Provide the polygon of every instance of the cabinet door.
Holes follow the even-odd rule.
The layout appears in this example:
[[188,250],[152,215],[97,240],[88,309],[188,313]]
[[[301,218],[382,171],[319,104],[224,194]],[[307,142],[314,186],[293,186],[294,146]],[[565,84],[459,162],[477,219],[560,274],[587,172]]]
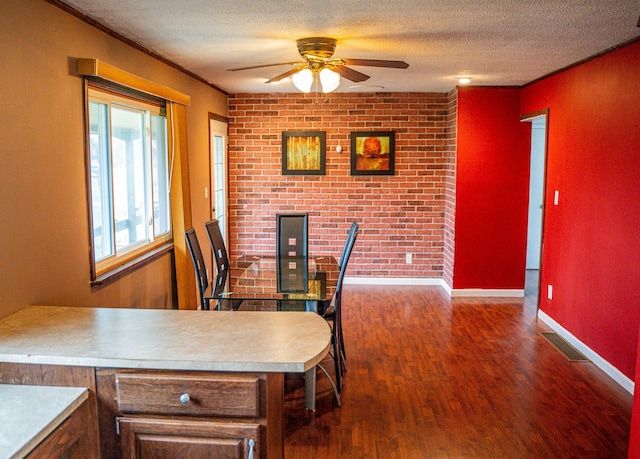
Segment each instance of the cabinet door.
[[88,433],[88,426],[86,420],[90,412],[89,403],[85,401],[60,425],[27,456],[28,459],[85,459],[91,457],[96,457],[98,444],[91,443],[91,437]]
[[122,438],[123,458],[128,459],[163,459],[178,458],[201,459],[235,458],[242,459],[256,459],[260,457],[259,451],[260,441],[260,425],[248,423],[157,419],[133,418],[122,417],[118,419]]

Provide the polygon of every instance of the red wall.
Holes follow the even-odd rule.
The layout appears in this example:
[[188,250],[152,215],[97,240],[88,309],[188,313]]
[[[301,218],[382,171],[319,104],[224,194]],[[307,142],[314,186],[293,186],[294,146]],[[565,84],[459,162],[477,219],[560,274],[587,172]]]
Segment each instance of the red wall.
[[[640,48],[640,41],[531,85],[523,90],[523,112],[549,107],[549,136],[544,250],[541,282],[544,288],[549,284],[554,286],[553,300],[541,299],[541,309],[624,374],[637,382],[640,372],[637,364],[640,309],[639,285],[640,259]],[[636,390],[633,408],[629,458],[640,458],[640,398]],[[559,206],[552,206],[553,190],[559,190]]]
[[488,289],[524,289],[525,270],[530,150],[530,127],[520,122],[520,88],[460,88],[458,92],[458,138],[457,142],[455,249],[453,289],[477,288]]
[[[634,393],[630,433],[628,459],[640,459],[640,389],[639,391],[637,385]],[[640,365],[637,365],[635,376],[635,380],[636,382],[640,381]],[[638,349],[638,353],[640,353],[640,346]]]
[[[535,83],[523,89],[522,113],[549,108],[548,148],[544,240],[541,279],[542,289],[545,293],[549,284],[553,285],[553,299],[541,298],[540,308],[547,314],[629,378],[634,379],[640,311],[640,105],[640,41],[636,43]],[[554,189],[559,191],[559,206],[553,206]]]

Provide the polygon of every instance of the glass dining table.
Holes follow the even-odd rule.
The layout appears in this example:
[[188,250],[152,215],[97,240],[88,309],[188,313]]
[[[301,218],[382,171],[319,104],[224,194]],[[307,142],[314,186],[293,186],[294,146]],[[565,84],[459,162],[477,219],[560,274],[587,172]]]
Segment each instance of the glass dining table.
[[[302,311],[322,314],[329,304],[336,289],[340,271],[338,263],[333,256],[281,257],[274,255],[245,255],[229,261],[229,268],[218,274],[206,290],[204,297],[210,302],[211,308],[224,311]],[[305,406],[308,410],[315,411],[316,373],[315,367],[305,372]]]
[[334,256],[280,257],[273,255],[245,255],[229,261],[229,268],[218,275],[205,291],[205,299],[209,300],[212,307],[222,310],[297,311],[322,312],[321,307],[330,301],[336,289],[340,268]]

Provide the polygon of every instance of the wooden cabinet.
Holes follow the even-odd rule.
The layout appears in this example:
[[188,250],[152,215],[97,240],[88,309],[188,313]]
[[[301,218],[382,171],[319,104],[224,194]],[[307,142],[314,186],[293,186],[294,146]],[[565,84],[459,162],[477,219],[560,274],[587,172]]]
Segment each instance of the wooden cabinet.
[[89,402],[85,401],[80,407],[76,408],[74,412],[60,425],[27,456],[28,459],[86,459],[95,456],[96,445],[91,443],[92,439],[88,432],[88,426],[85,421],[90,418],[90,409]]
[[99,430],[95,392],[94,368],[88,367],[80,367],[56,365],[27,364],[0,362],[0,383],[15,385],[50,386],[61,387],[79,387],[88,389],[88,398],[61,424],[31,452],[30,458],[74,458],[88,459],[99,458]]
[[146,418],[138,418],[122,417],[119,421],[123,453],[123,458],[140,459],[179,458],[225,458],[250,459],[257,458],[260,450],[259,440],[260,436],[260,425],[251,423],[223,422],[181,420]]
[[291,313],[265,314],[239,311],[212,314],[201,311],[69,307],[55,306],[29,306],[0,321],[0,384],[82,387],[88,389],[89,410],[82,424],[87,431],[88,441],[95,448],[87,458],[118,459],[124,456],[195,457],[253,456],[262,459],[283,459],[283,454],[284,372],[308,372],[314,376],[314,366],[327,354],[331,339],[330,329],[325,320],[316,314]]
[[232,458],[279,458],[283,457],[281,408],[275,409],[276,404],[282,405],[282,374],[226,373],[116,369],[96,369],[96,375],[103,458],[151,459],[188,457],[197,459]]
[[0,382],[8,384],[26,384],[85,387],[89,390],[88,399],[44,442],[33,453],[33,458],[96,458],[109,459],[132,458],[180,458],[207,459],[211,458],[282,459],[284,455],[283,431],[284,373],[236,373],[201,371],[148,370],[81,367],[0,362]]
[[116,398],[119,412],[129,414],[134,413],[197,416],[223,416],[256,418],[260,416],[259,405],[259,378],[254,375],[196,374],[138,373],[128,373],[120,371],[115,374]]

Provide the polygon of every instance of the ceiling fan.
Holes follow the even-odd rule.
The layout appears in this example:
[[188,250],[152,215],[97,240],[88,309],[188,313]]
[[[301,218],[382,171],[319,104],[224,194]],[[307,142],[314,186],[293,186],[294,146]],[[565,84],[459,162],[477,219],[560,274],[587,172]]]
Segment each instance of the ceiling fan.
[[270,79],[265,83],[274,83],[291,76],[295,86],[303,92],[309,92],[314,81],[320,80],[323,92],[331,92],[337,88],[342,77],[353,82],[363,82],[370,78],[368,75],[347,67],[348,65],[359,66],[366,66],[405,69],[409,66],[405,61],[387,60],[338,58],[333,57],[337,41],[333,38],[319,37],[297,39],[298,52],[305,61],[276,63],[229,69],[229,71],[237,71],[284,65],[294,65],[295,67]]

